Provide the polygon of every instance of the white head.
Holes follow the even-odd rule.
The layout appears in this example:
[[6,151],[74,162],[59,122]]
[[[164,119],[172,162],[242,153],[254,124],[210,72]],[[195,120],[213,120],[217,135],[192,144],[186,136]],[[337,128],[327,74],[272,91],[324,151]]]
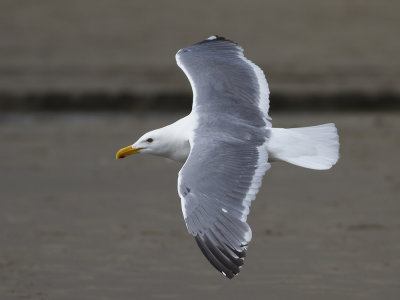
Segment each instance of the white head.
[[188,133],[191,129],[190,124],[190,119],[185,117],[167,126],[148,132],[141,137],[133,144],[118,151],[116,155],[117,159],[123,158],[129,155],[140,153],[146,153],[166,157],[178,161],[185,161],[189,154],[190,150],[190,145],[188,137]]
[[140,137],[136,142],[131,145],[121,149],[117,152],[116,157],[117,159],[124,158],[127,156],[138,153],[145,153],[163,156],[168,152],[169,148],[169,142],[164,133],[164,128],[160,128],[149,132]]

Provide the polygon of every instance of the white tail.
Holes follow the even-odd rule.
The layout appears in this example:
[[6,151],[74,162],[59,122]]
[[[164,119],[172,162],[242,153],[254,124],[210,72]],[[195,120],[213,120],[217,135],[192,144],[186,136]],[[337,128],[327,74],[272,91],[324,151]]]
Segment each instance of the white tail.
[[284,161],[301,167],[319,170],[324,170],[329,169],[338,161],[339,155],[339,139],[335,125],[336,124],[331,123],[315,126],[287,129],[279,128],[271,128],[271,135],[268,144],[269,161]]

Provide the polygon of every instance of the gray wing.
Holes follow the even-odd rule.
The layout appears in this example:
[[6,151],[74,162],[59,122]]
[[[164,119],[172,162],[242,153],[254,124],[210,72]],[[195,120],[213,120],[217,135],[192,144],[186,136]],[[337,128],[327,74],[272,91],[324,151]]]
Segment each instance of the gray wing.
[[246,61],[239,46],[225,39],[215,38],[181,50],[177,55],[178,63],[190,80],[194,94],[192,117],[195,123],[193,132],[190,138],[191,152],[179,174],[178,183],[178,192],[181,198],[183,213],[188,230],[194,237],[203,253],[213,266],[230,279],[237,274],[242,266],[248,244],[251,239],[251,230],[246,221],[251,201],[254,200],[261,184],[262,178],[269,166],[266,145],[269,134],[267,113],[259,109],[267,103],[268,97],[264,99],[254,66]]
[[243,55],[243,49],[235,43],[224,38],[216,36],[213,36],[208,39],[194,45],[179,50],[176,56],[177,64],[184,72],[188,78],[192,87],[193,93],[193,109],[202,111],[209,110],[226,114],[241,119],[245,120],[257,126],[261,126],[265,125],[270,127],[268,112],[269,108],[269,88],[264,74],[262,70]]

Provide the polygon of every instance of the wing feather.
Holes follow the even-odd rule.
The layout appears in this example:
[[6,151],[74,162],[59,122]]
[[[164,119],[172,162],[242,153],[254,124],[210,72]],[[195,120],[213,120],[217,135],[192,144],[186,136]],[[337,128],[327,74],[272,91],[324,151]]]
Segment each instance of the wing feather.
[[268,94],[268,86],[263,73],[260,69],[244,57],[242,48],[231,41],[216,37],[180,50],[177,54],[177,62],[189,79],[192,86],[194,97],[191,117],[195,125],[190,138],[191,151],[187,160],[179,173],[178,182],[178,192],[181,198],[182,210],[188,230],[194,237],[200,249],[213,266],[229,278],[233,278],[239,271],[244,262],[245,253],[252,236],[250,227],[246,222],[251,202],[255,197],[261,185],[262,178],[269,167],[266,146],[269,137]]

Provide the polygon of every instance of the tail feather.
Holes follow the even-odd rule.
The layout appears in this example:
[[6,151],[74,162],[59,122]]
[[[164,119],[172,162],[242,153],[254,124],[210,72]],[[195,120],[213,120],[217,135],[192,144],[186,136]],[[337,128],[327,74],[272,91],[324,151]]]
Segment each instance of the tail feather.
[[271,128],[271,135],[268,145],[269,161],[284,161],[299,166],[312,169],[321,170],[329,169],[339,160],[339,139],[335,125],[336,124],[331,123],[315,126],[287,129],[279,128]]

